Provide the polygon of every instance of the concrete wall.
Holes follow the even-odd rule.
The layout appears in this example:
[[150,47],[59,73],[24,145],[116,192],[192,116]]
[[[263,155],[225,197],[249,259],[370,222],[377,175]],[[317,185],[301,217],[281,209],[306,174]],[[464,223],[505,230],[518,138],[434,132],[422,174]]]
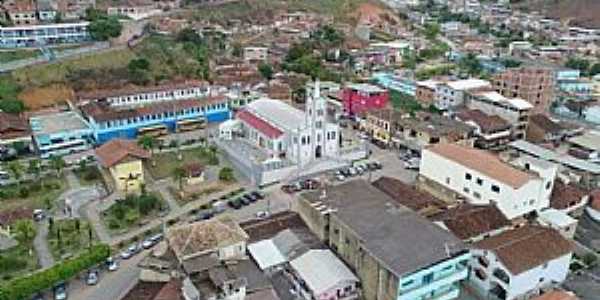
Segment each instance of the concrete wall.
[[[477,205],[484,205],[494,202],[507,218],[512,219],[536,210],[540,210],[549,206],[549,199],[546,195],[545,182],[540,178],[532,178],[519,188],[514,188],[498,180],[464,166],[427,150],[423,150],[419,174],[424,177],[437,183],[461,195],[466,198],[468,202]],[[499,191],[494,191],[491,187],[497,187]],[[470,179],[467,179],[467,174],[471,175]]]

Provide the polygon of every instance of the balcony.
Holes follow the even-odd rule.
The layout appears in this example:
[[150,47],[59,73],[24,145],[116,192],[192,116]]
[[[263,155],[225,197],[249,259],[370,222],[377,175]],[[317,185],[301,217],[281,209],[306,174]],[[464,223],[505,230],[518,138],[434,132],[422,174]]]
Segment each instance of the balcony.
[[[455,271],[444,276],[436,278],[431,282],[422,284],[416,287],[405,291],[401,291],[399,297],[400,300],[418,299],[421,297],[443,288],[444,287],[458,282],[466,278],[468,274],[468,269],[463,266],[458,266]],[[438,298],[434,297],[433,299],[446,299],[444,298]]]
[[498,279],[502,282],[506,284],[510,284],[510,278],[503,270],[499,269],[495,269],[492,274],[493,274],[494,277]]

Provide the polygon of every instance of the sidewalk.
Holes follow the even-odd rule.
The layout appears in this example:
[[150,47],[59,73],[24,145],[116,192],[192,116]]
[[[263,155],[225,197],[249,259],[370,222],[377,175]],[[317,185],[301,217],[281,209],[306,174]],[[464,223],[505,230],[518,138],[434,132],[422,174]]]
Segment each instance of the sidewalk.
[[38,258],[38,262],[42,269],[46,269],[54,265],[55,262],[49,247],[48,242],[48,220],[41,221],[37,225],[37,233],[35,237],[33,242],[33,246],[37,254]]

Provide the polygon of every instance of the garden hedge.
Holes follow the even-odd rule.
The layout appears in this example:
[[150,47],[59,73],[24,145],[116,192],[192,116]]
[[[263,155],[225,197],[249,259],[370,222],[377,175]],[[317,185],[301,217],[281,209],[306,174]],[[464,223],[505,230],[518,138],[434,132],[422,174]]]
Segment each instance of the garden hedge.
[[0,286],[0,300],[22,300],[27,299],[35,293],[51,288],[59,282],[69,280],[81,272],[97,265],[105,261],[110,256],[110,247],[105,244],[91,246],[87,251],[76,257],[59,263],[48,269],[14,279]]

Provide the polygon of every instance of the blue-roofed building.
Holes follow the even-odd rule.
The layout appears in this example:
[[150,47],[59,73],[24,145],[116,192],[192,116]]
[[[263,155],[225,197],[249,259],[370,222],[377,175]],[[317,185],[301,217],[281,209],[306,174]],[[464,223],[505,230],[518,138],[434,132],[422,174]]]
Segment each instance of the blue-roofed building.
[[42,158],[48,158],[52,156],[61,156],[87,150],[91,148],[93,144],[93,132],[90,124],[74,111],[56,113],[38,116],[29,118],[35,147]]
[[417,87],[416,85],[416,81],[406,78],[402,78],[402,77],[392,73],[379,72],[372,75],[372,79],[378,84],[388,89],[400,92],[408,95],[415,96]]
[[157,102],[143,106],[124,107],[111,105],[105,102],[91,102],[82,106],[81,110],[93,130],[93,136],[96,143],[102,144],[114,138],[121,138],[134,139],[141,135],[161,136],[173,132],[192,130],[202,128],[209,122],[220,122],[230,119],[234,108],[247,104],[253,98],[245,97],[232,99],[224,96],[217,96],[198,99],[189,99]]

